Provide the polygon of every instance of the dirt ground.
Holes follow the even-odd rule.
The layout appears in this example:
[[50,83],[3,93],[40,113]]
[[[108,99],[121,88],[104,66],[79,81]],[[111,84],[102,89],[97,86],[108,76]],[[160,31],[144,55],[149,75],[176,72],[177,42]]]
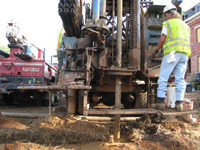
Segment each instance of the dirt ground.
[[[45,150],[55,150],[53,149],[66,150],[70,149],[73,150],[79,149],[86,150],[148,150],[146,149],[155,150],[193,150],[200,149],[200,125],[197,114],[192,116],[198,120],[192,123],[185,121],[181,116],[171,117],[173,116],[164,117],[157,115],[143,115],[141,118],[131,122],[121,122],[120,142],[113,142],[114,130],[114,122],[93,122],[85,120],[81,120],[80,116],[51,114],[53,116],[35,119],[13,118],[2,116],[0,116],[0,150],[34,150],[38,149]],[[185,94],[185,97],[194,100],[194,109],[199,109],[200,102],[199,98],[200,94],[196,93]]]

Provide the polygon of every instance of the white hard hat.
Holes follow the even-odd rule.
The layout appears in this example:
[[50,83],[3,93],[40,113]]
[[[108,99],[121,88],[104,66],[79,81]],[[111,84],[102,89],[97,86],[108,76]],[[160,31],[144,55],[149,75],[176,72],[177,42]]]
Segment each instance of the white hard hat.
[[171,4],[172,5],[166,5],[163,10],[163,14],[170,10],[176,10],[176,7],[175,6]]
[[14,22],[13,18],[12,20],[10,20],[9,19],[8,24],[13,24]]

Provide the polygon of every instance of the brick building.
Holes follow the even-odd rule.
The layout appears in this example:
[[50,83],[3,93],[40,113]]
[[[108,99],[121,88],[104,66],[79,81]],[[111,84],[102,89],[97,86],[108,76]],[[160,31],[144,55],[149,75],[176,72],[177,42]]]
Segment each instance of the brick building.
[[187,78],[187,81],[191,81],[194,77],[195,79],[195,74],[198,72],[200,72],[200,2],[193,7],[184,13],[183,16],[184,21],[190,26],[191,30],[190,45],[191,43],[191,54],[188,65],[189,71]]

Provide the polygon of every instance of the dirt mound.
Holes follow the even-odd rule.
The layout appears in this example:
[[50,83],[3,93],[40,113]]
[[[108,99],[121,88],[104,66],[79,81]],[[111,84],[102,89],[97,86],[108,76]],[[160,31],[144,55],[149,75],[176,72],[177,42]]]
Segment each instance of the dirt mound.
[[50,150],[52,149],[44,146],[38,145],[40,144],[29,143],[15,142],[11,143],[13,144],[4,144],[0,145],[0,149],[3,150],[28,150],[32,149],[33,150],[33,149],[38,150]]
[[24,129],[29,128],[27,126],[12,120],[8,119],[8,118],[1,115],[0,116],[0,128],[13,128],[20,129]]
[[24,140],[35,143],[43,144],[48,145],[55,145],[73,143],[82,143],[94,141],[103,141],[107,139],[108,137],[108,133],[105,127],[85,121],[76,120],[72,120],[68,118],[64,118],[57,116],[51,116],[51,118],[48,117],[44,118],[40,118],[35,120],[31,123],[29,128],[25,129],[10,129],[8,128],[0,129],[0,142],[3,143],[11,143],[15,141],[19,141]]

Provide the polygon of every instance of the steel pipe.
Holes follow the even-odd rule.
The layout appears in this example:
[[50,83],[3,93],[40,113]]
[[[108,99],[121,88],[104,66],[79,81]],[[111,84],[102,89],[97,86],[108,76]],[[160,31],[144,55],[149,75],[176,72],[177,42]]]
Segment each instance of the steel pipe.
[[117,67],[121,68],[121,64],[122,58],[121,59],[122,55],[122,11],[123,1],[121,0],[117,0],[117,55],[116,57]]
[[[114,117],[109,117],[95,116],[96,117],[90,116],[83,116],[82,115],[81,120],[85,120],[85,119],[89,121],[114,121]],[[120,121],[126,122],[127,121],[137,121],[135,120],[142,118],[140,117],[122,117],[121,116]]]
[[67,20],[64,14],[63,10],[59,9],[58,11],[63,23],[63,26],[67,35],[70,37],[71,35],[70,31],[67,25]]
[[24,118],[37,118],[46,117],[50,114],[44,114],[38,113],[40,114],[26,113],[19,113],[5,112],[1,112],[1,115],[4,116],[9,117]]
[[95,19],[99,19],[100,7],[100,0],[93,0],[92,7],[93,5],[92,10],[92,19],[97,20]]
[[100,17],[101,17],[105,18],[106,16],[106,0],[100,0]]
[[68,3],[64,3],[65,8],[66,7],[69,7],[69,4]]
[[70,3],[71,8],[74,8],[75,6],[75,4],[74,3]]
[[71,36],[76,36],[75,33],[73,24],[71,18],[69,11],[69,9],[67,8],[64,10],[64,14],[67,20],[67,25],[70,30]]
[[63,5],[64,4],[60,3],[59,2],[58,7],[63,7]]
[[[122,58],[121,60],[122,54],[122,11],[123,1],[121,0],[117,0],[117,53],[116,60],[118,69],[119,68],[121,68],[121,64]],[[115,87],[115,108],[116,110],[120,110],[121,96],[121,76],[117,76],[116,78]],[[116,114],[115,117],[115,124],[114,137],[117,143],[120,139],[120,114]]]
[[80,32],[80,26],[78,18],[79,18],[77,13],[75,13],[75,9],[71,8],[70,11],[70,16],[72,21],[73,27],[74,25],[74,30],[77,38],[79,38]]

